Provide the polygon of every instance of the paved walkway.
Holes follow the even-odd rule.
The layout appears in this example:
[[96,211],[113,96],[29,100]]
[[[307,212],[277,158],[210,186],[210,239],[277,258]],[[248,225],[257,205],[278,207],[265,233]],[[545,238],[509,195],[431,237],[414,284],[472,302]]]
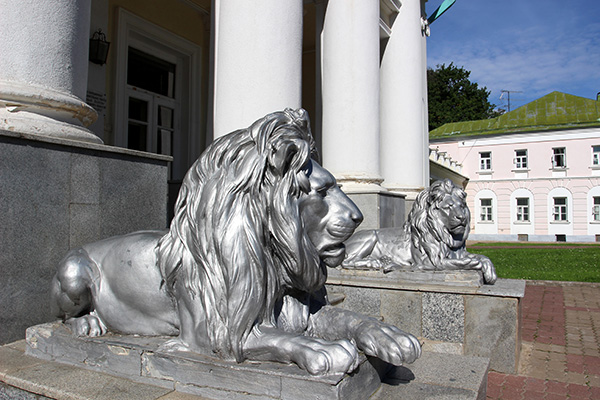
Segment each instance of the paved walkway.
[[600,399],[600,284],[557,283],[559,282],[528,282],[522,305],[522,351],[517,375],[510,375],[493,372],[488,373],[487,399],[519,400],[556,399]]

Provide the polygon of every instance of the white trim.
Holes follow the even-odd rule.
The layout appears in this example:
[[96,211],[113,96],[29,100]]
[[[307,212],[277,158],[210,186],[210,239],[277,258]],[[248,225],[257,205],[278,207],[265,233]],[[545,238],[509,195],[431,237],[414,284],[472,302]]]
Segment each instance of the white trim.
[[430,144],[457,143],[458,147],[478,147],[502,144],[522,144],[526,145],[530,143],[552,141],[587,139],[598,139],[598,127],[577,129],[563,131],[550,131],[531,133],[512,133],[489,137],[485,135],[479,135],[466,138],[462,141],[460,138],[448,139],[443,138],[430,140]]

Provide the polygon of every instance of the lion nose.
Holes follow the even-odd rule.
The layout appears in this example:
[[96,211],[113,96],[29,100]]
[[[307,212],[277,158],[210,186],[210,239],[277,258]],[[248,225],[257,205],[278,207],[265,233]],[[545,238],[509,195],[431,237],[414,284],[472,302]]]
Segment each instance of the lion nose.
[[363,221],[364,217],[362,213],[358,208],[359,207],[354,206],[353,209],[350,210],[350,217],[352,220],[356,225],[357,227]]

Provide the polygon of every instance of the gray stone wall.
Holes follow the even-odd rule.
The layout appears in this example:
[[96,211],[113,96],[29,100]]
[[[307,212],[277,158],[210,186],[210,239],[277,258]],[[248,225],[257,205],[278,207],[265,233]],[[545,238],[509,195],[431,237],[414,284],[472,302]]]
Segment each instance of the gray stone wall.
[[381,319],[417,336],[424,344],[424,351],[490,358],[490,369],[505,373],[516,373],[521,345],[519,330],[521,314],[520,306],[526,282],[518,280],[499,279],[495,285],[479,285],[476,279],[469,279],[475,272],[454,273],[422,272],[412,273],[421,276],[410,279],[410,272],[385,274],[374,271],[352,271],[335,269],[330,271],[327,288],[332,303],[340,307]]
[[3,247],[0,253],[0,343],[5,343],[25,337],[25,329],[32,325],[52,320],[49,310],[49,286],[57,264],[70,248],[103,238],[142,229],[166,229],[167,179],[167,168],[169,157],[148,154],[107,146],[0,131],[0,239]]

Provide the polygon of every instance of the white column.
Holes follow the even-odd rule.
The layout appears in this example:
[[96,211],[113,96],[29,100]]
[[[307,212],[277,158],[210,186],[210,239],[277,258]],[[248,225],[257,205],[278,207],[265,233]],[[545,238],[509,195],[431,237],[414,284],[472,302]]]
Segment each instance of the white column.
[[407,194],[407,199],[411,200],[421,190],[428,185],[429,177],[426,68],[426,35],[422,32],[421,13],[421,0],[405,0],[402,4],[398,15],[392,27],[392,33],[384,52],[381,67],[381,168],[384,179],[383,185],[390,190]]
[[298,108],[301,104],[302,19],[302,0],[263,0],[259,1],[237,0],[216,0],[216,26],[214,116],[214,138],[218,137],[237,129],[246,127],[259,118],[269,113],[282,110],[287,107]]
[[322,89],[323,103],[323,163],[335,176],[347,192],[382,191],[379,167],[379,0],[329,0],[327,7],[322,37],[323,85]]
[[86,99],[90,13],[91,1],[63,0],[46,1],[30,0],[11,1],[1,0],[2,20],[0,28],[0,129],[29,134],[36,134],[99,143],[103,141],[85,128],[96,119],[96,112],[81,99]]

